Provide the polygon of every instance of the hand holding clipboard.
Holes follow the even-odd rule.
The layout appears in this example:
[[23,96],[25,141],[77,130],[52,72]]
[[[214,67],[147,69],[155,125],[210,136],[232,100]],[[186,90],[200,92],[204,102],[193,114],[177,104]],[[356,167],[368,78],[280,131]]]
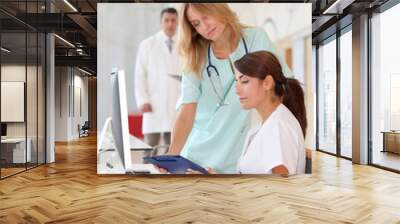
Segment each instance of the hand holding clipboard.
[[145,157],[143,159],[144,161],[155,165],[160,168],[162,168],[173,174],[186,174],[188,170],[198,171],[199,172],[203,174],[209,174],[209,173],[206,169],[179,155],[161,155],[163,156]]

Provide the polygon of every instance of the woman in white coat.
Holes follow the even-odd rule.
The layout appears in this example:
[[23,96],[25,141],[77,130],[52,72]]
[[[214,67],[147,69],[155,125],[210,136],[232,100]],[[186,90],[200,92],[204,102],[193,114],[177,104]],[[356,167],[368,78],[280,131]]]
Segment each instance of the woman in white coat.
[[305,164],[306,160],[304,144],[305,131],[307,126],[306,113],[304,101],[304,94],[299,82],[295,79],[285,77],[282,72],[281,66],[278,60],[272,53],[265,51],[259,51],[245,55],[234,63],[236,70],[236,92],[240,99],[241,106],[245,109],[256,109],[262,119],[262,124],[258,127],[254,128],[248,132],[242,152],[238,162],[238,172],[248,174],[281,174],[285,175],[300,174],[305,173]]
[[[176,48],[177,39],[175,34],[177,27],[177,11],[172,8],[166,8],[161,13],[161,24],[162,30],[142,41],[139,46],[135,69],[135,92],[137,104],[143,114],[143,118],[142,131],[145,137],[145,141],[152,146],[156,146],[159,141],[161,132],[164,134],[164,140],[166,144],[170,144],[170,134],[176,114],[175,106],[180,96],[180,83],[178,75],[177,77],[179,66],[179,57]],[[154,151],[144,156],[153,156],[158,152]]]
[[[234,62],[236,81],[236,92],[240,100],[241,107],[247,110],[254,109],[258,112],[262,119],[262,123],[248,132],[237,167],[237,172],[244,174],[274,174],[289,175],[305,173],[305,164],[306,160],[304,144],[304,137],[307,125],[305,105],[304,104],[304,94],[299,82],[295,79],[285,77],[282,72],[281,66],[278,60],[272,53],[265,51],[257,51],[246,55]],[[208,168],[209,173],[215,173],[212,169]],[[189,170],[189,174],[198,172]]]

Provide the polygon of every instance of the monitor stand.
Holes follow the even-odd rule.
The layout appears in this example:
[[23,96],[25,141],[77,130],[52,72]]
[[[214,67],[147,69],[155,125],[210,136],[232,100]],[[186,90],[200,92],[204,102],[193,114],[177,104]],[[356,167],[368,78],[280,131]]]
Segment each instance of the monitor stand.
[[[100,135],[100,138],[98,142],[98,173],[103,174],[110,173],[110,174],[114,173],[116,174],[120,173],[131,174],[160,174],[159,170],[157,169],[151,164],[135,163],[131,165],[131,169],[127,170],[121,171],[122,162],[122,158],[117,159],[107,158],[100,159],[99,157],[103,157],[108,155],[110,157],[115,157],[115,154],[118,154],[113,140],[114,138],[111,126],[112,124],[112,117],[107,118]],[[153,150],[153,148],[134,136],[130,135],[130,151],[149,150]]]
[[131,170],[128,170],[127,169],[126,174],[161,174],[161,172],[157,169],[155,168],[153,164],[132,164],[132,166]]

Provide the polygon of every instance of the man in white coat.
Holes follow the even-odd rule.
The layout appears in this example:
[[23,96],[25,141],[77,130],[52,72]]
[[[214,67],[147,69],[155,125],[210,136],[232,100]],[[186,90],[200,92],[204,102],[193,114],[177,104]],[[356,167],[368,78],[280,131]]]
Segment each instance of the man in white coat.
[[[176,47],[177,40],[176,35],[178,20],[178,14],[175,8],[167,8],[161,11],[161,24],[162,30],[142,41],[139,46],[135,69],[135,88],[136,100],[138,107],[143,114],[143,120],[142,129],[146,143],[152,146],[158,146],[162,135],[166,146],[170,144],[172,126],[176,115],[175,105],[180,95],[180,82],[178,76],[179,62]],[[157,149],[145,152],[143,156],[152,156],[157,155]]]

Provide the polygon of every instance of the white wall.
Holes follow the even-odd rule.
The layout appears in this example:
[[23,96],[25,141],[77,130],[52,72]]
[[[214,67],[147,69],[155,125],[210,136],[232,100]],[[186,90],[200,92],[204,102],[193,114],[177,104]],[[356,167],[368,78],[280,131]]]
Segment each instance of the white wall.
[[[88,119],[88,80],[87,76],[83,76],[84,74],[75,68],[67,67],[56,67],[55,87],[55,124],[56,126],[55,141],[68,141],[79,138],[77,124],[83,125]],[[79,105],[78,99],[79,94],[77,90],[80,90],[80,96],[82,113],[79,113],[79,108],[75,105]]]
[[[74,93],[73,91],[74,97],[73,95],[74,103],[71,104],[75,106],[72,108],[73,114],[72,112],[71,126],[72,128],[70,134],[73,138],[79,138],[78,128],[77,130],[78,123],[81,127],[83,125],[85,121],[88,121],[88,77],[86,76],[82,76],[80,75],[84,73],[80,73],[76,74],[77,70],[75,70],[74,81]],[[79,98],[79,94],[76,90],[80,90],[80,100]],[[79,104],[79,100],[81,101]],[[80,108],[81,112],[79,110]]]
[[396,130],[400,129],[400,114],[398,109],[398,93],[396,93],[395,82],[394,78],[400,76],[400,66],[398,56],[400,49],[398,42],[400,34],[395,28],[400,18],[400,5],[397,5],[381,14],[376,14],[372,19],[372,52],[372,88],[372,134],[374,150],[379,151],[383,149],[382,131]]
[[133,4],[117,3],[97,3],[98,14],[97,18],[98,22],[97,31],[97,44],[98,48],[97,55],[97,71],[97,125],[100,131],[106,118],[111,115],[111,86],[109,76],[114,67],[125,70],[126,75],[128,107],[129,111],[137,111],[133,88],[134,84],[134,66],[136,59],[136,54],[139,42],[160,30],[160,13],[162,9],[168,6],[168,4],[151,4],[137,3]]
[[[26,71],[25,70],[26,68],[25,65],[2,65],[1,68],[1,80],[4,81],[20,81],[25,82],[25,75]],[[7,123],[7,137],[25,137],[25,122],[10,122],[12,123]],[[1,108],[1,110],[7,110],[7,108]],[[33,68],[29,67],[26,69],[31,70]]]
[[[26,70],[30,74],[36,74],[36,67],[30,66],[25,67],[25,65],[1,65],[1,81],[11,81],[26,82],[25,77],[26,79]],[[26,122],[7,122],[7,137],[25,137],[25,130]],[[27,103],[29,104],[34,101],[32,98],[36,98],[36,89],[31,88],[27,88],[27,97],[28,95]],[[31,123],[33,120],[36,121],[36,113],[27,113],[27,120],[32,125],[28,125],[28,137],[31,132],[30,128],[33,127],[36,131],[36,124],[34,128]],[[30,107],[29,112],[36,111],[37,103],[30,105],[34,110]],[[36,80],[33,84],[33,80],[29,80],[29,85],[36,85]],[[10,108],[1,108],[1,110],[7,110]]]
[[69,114],[68,113],[68,99],[69,101],[68,90],[69,83],[68,68],[66,67],[56,67],[55,70],[55,141],[67,141],[68,137],[67,122]]
[[[38,163],[44,163],[44,150],[45,145],[44,138],[45,133],[44,128],[45,123],[44,118],[44,83],[44,75],[41,67],[33,66],[29,65],[27,66],[19,64],[3,64],[1,67],[1,81],[9,81],[13,82],[16,81],[25,83],[26,87],[26,107],[25,105],[21,108],[24,115],[26,111],[26,120],[22,122],[7,122],[7,137],[12,138],[24,138],[25,134],[30,141],[32,161],[35,162],[38,157],[39,159]],[[13,110],[9,108],[1,108],[1,110]],[[2,98],[7,97],[2,94]],[[12,113],[14,111],[7,111]]]
[[306,29],[311,29],[311,3],[301,4],[277,3],[270,4],[260,3],[229,3],[231,8],[236,11],[241,21],[245,24],[259,26],[264,28],[273,42],[277,42],[290,37],[294,37],[296,33]]

